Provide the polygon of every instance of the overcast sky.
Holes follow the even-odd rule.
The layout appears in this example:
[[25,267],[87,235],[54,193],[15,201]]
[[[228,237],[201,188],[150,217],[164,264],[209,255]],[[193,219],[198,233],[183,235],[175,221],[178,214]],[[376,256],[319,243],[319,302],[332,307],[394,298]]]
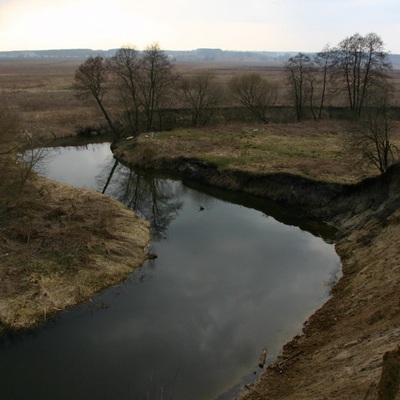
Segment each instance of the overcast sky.
[[227,50],[294,51],[308,52],[319,51],[328,43],[334,45],[346,37],[356,33],[365,34],[374,32],[381,36],[386,46],[386,50],[395,53],[400,53],[400,0],[105,0],[0,0],[0,50],[26,50],[80,48],[107,49],[130,45],[140,49],[156,41],[165,50],[190,50],[203,47]]

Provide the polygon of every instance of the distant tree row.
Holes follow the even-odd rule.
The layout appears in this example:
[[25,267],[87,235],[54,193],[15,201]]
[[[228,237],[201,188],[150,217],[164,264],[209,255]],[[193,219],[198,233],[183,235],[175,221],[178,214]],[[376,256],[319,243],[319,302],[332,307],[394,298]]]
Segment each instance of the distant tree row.
[[[232,77],[226,89],[220,86],[211,71],[202,71],[188,77],[179,77],[167,55],[156,43],[141,52],[133,48],[120,48],[114,57],[105,60],[101,57],[89,57],[78,69],[75,76],[75,85],[82,96],[91,95],[96,101],[113,132],[117,133],[117,125],[122,125],[134,133],[155,129],[163,111],[177,103],[191,110],[191,121],[194,126],[204,125],[211,119],[223,96],[227,92],[233,103],[247,109],[254,117],[263,122],[268,122],[267,110],[275,105],[279,94],[277,86],[256,73],[246,73]],[[297,120],[311,116],[316,120],[323,117],[327,98],[337,98],[346,103],[352,116],[359,118],[365,108],[382,98],[382,93],[389,95],[392,89],[389,74],[391,67],[388,55],[384,50],[382,39],[376,34],[372,33],[365,36],[356,34],[343,40],[335,47],[327,46],[313,57],[300,53],[288,60],[285,66],[286,79]],[[106,108],[104,98],[106,94],[117,102],[122,114],[112,118]]]
[[327,96],[339,98],[347,103],[350,119],[348,126],[349,134],[346,141],[346,146],[354,158],[359,158],[360,163],[376,166],[382,174],[398,157],[398,150],[391,139],[395,128],[393,112],[394,100],[394,85],[390,76],[392,66],[389,59],[389,54],[385,51],[382,39],[376,33],[371,33],[364,36],[358,34],[345,38],[335,47],[327,46],[313,58],[301,52],[289,59],[285,66],[288,84],[291,88],[292,97],[297,119],[302,120],[308,110],[315,120],[322,118]]
[[388,53],[384,51],[384,45],[382,40],[375,32],[364,36],[356,34],[343,40],[335,48],[327,46],[313,58],[300,52],[294,57],[290,58],[286,64],[286,75],[290,86],[297,119],[302,120],[305,115],[305,111],[309,109],[314,119],[321,118],[325,103],[327,93],[345,99],[352,116],[356,118],[360,117],[364,109],[384,93],[389,95],[392,87],[389,73],[392,67],[390,62]]
[[[174,70],[172,62],[158,44],[153,44],[141,52],[133,48],[122,48],[117,51],[114,57],[107,59],[100,57],[90,57],[77,68],[74,83],[79,97],[93,99],[100,109],[112,133],[118,138],[122,133],[135,135],[141,132],[159,129],[165,110],[178,104],[190,110],[192,126],[201,126],[208,123],[222,103],[223,94],[227,91],[216,80],[216,76],[210,71],[200,71],[188,77],[179,76]],[[267,109],[275,104],[277,96],[277,88],[259,75],[252,73],[235,76],[229,83],[228,90],[233,101],[246,109],[261,121],[268,122]]]
[[[134,136],[142,132],[164,129],[163,122],[167,119],[167,109],[182,107],[190,111],[192,126],[201,126],[208,123],[222,104],[222,99],[229,97],[233,105],[245,110],[258,120],[267,123],[270,118],[268,114],[275,105],[279,94],[277,85],[257,73],[244,73],[234,76],[224,88],[211,71],[203,71],[187,76],[179,76],[167,54],[156,44],[152,44],[143,51],[128,47],[119,49],[113,57],[106,59],[99,57],[89,57],[77,70],[75,76],[75,86],[80,96],[93,99],[103,114],[110,130],[118,141],[121,135]],[[394,149],[390,137],[393,126],[390,110],[392,104],[393,84],[390,78],[391,64],[382,40],[377,34],[371,33],[364,36],[357,34],[346,38],[334,47],[327,46],[313,57],[302,52],[290,58],[285,65],[286,82],[296,118],[300,121],[305,118],[322,119],[326,113],[327,103],[347,104],[346,109],[353,124],[351,145],[364,159],[384,172],[394,159]]]
[[[158,45],[151,45],[143,53],[131,48],[120,48],[114,57],[106,60],[101,57],[89,57],[77,70],[75,76],[75,86],[80,96],[85,98],[90,97],[94,99],[104,116],[110,129],[118,140],[122,129],[136,135],[140,130],[139,123],[139,117],[142,112],[146,117],[146,123],[144,130],[148,131],[153,129],[154,115],[163,108],[175,80],[172,65],[168,58]],[[105,100],[105,95],[114,97],[118,108],[123,113],[115,118],[111,116],[107,106],[110,102]]]

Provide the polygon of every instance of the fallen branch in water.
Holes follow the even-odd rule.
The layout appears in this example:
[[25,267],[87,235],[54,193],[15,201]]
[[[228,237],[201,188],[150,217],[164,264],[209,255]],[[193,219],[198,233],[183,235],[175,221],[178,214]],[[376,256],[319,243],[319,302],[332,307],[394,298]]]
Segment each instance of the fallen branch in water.
[[258,364],[260,368],[263,368],[265,364],[266,360],[267,352],[267,348],[264,347],[259,360],[259,364]]

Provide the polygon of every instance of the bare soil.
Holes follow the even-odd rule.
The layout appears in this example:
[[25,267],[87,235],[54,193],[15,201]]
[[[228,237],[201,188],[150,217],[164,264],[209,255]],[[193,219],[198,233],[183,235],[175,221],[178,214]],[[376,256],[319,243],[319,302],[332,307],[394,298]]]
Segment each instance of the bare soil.
[[336,250],[342,261],[343,276],[333,290],[332,296],[326,304],[312,316],[304,327],[302,335],[295,338],[284,347],[282,354],[273,364],[269,366],[256,384],[245,387],[241,400],[281,399],[378,399],[378,389],[382,368],[384,354],[400,345],[400,258],[399,254],[400,236],[400,212],[396,211],[383,221],[379,219],[371,218],[361,220],[359,215],[346,223],[346,233],[336,240]]

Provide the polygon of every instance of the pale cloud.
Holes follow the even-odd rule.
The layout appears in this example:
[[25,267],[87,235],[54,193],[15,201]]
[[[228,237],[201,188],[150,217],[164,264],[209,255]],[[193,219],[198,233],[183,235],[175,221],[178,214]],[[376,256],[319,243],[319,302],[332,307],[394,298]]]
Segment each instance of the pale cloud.
[[363,34],[374,32],[380,34],[391,52],[400,52],[400,44],[397,39],[400,35],[400,29],[397,20],[400,13],[400,5],[397,0],[301,0],[171,0],[167,2],[159,0],[136,1],[132,0],[97,1],[93,0],[38,0],[34,2],[27,0],[0,0],[0,50],[22,49],[75,48],[89,47],[99,49],[115,48],[125,44],[131,44],[141,48],[157,40],[163,48],[188,50],[200,47],[215,47],[234,50],[319,51],[327,43],[336,44],[345,37],[357,32]]

